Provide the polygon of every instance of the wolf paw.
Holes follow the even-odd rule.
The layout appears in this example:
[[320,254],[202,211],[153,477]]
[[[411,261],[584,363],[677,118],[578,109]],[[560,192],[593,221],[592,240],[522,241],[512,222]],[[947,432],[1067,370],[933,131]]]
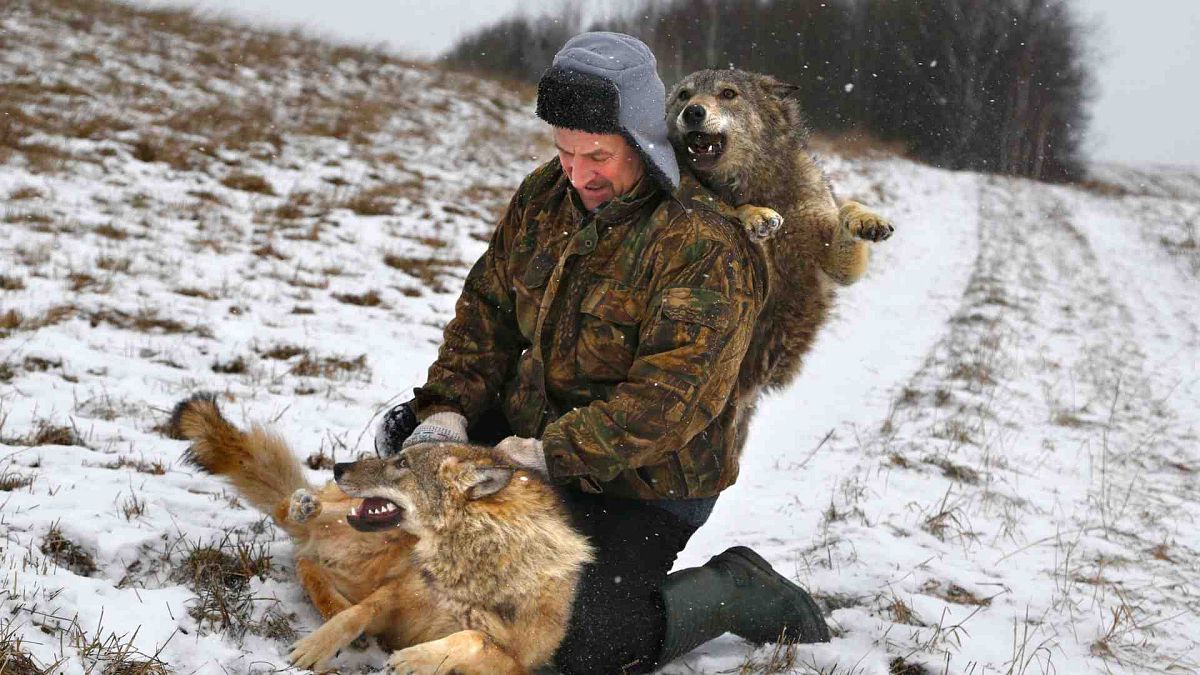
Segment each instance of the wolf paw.
[[895,230],[894,226],[884,218],[860,205],[854,202],[849,202],[842,206],[839,212],[840,223],[852,237],[874,242],[883,241],[891,237]]
[[289,519],[295,522],[300,523],[306,522],[320,513],[321,509],[321,504],[316,496],[308,490],[303,488],[295,491],[290,498],[288,513]]
[[293,644],[287,658],[290,663],[299,668],[313,670],[322,670],[327,662],[336,655],[338,648],[337,644],[329,639],[328,635],[318,631]]
[[389,660],[389,673],[396,675],[428,675],[443,674],[449,671],[447,664],[449,660],[449,655],[438,649],[431,649],[424,645],[418,645],[395,652]]
[[773,237],[781,227],[784,219],[781,215],[772,209],[750,205],[745,205],[736,208],[733,215],[743,226],[752,239],[760,241]]

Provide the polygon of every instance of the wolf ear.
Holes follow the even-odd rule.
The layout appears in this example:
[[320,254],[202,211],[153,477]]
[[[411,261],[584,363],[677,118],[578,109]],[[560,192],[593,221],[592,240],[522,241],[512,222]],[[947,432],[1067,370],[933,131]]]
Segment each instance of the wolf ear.
[[496,493],[508,485],[516,469],[504,467],[476,467],[473,478],[468,479],[464,491],[468,500],[475,500],[480,499]]
[[796,85],[779,82],[771,84],[769,89],[770,93],[777,98],[781,99],[798,98],[800,87]]

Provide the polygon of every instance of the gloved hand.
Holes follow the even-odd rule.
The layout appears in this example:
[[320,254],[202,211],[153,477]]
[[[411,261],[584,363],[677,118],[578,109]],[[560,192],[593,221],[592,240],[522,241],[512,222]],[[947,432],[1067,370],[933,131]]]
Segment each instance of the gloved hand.
[[504,439],[495,446],[495,450],[505,456],[509,461],[518,466],[548,477],[548,471],[542,442],[537,439],[511,436]]
[[466,418],[460,414],[447,411],[431,415],[422,422],[402,444],[402,450],[418,444],[430,442],[453,442],[464,443],[468,442]]
[[418,424],[412,406],[407,402],[393,408],[380,417],[375,429],[375,447],[377,455],[385,458],[393,456],[414,445],[425,442],[467,442],[466,420],[462,415],[452,412],[437,413],[428,417],[424,422]]

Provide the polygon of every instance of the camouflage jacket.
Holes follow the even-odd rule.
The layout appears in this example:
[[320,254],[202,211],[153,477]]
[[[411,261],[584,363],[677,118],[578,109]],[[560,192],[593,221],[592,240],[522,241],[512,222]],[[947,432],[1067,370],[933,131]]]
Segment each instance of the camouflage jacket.
[[522,184],[493,235],[488,249],[470,272],[426,384],[415,391],[419,416],[450,409],[473,421],[489,407],[499,405],[516,436],[541,438],[552,480],[578,483],[583,490],[639,499],[690,498],[714,495],[735,481],[744,425],[739,418],[738,370],[768,288],[762,257],[739,226],[716,213],[714,196],[687,176],[677,193],[669,198],[646,177],[629,193],[588,214],[555,159],[534,171]]

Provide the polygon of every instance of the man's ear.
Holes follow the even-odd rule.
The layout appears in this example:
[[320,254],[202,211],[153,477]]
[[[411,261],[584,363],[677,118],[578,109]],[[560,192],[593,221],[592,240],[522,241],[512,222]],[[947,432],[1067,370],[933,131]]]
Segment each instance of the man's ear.
[[477,500],[496,493],[508,485],[516,469],[505,467],[477,467],[472,478],[468,480],[464,492],[468,500]]

